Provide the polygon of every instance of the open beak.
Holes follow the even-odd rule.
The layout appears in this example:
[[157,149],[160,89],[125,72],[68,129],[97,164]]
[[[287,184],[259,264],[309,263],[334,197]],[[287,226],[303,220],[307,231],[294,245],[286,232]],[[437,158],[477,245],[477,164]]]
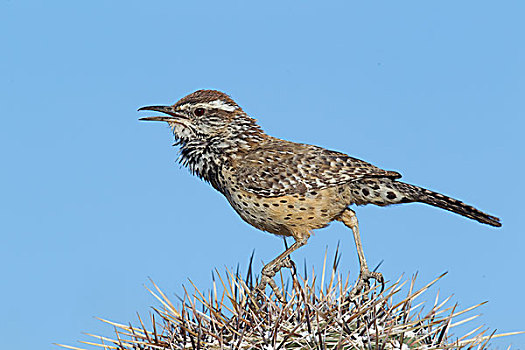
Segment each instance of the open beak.
[[138,109],[140,111],[148,110],[161,112],[167,114],[166,116],[159,116],[145,117],[138,119],[144,121],[155,121],[174,122],[183,118],[187,118],[183,115],[175,112],[174,106],[146,106]]

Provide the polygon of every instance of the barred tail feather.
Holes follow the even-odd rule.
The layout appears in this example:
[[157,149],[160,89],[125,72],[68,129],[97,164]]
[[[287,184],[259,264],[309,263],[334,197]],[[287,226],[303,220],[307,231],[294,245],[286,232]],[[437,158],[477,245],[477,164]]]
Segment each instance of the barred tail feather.
[[396,181],[392,181],[393,187],[400,192],[411,202],[419,202],[424,203],[450,211],[477,221],[486,224],[497,227],[501,227],[502,225],[499,218],[494,216],[489,215],[479,210],[456,199],[451,198],[436,192],[431,191],[420,187]]

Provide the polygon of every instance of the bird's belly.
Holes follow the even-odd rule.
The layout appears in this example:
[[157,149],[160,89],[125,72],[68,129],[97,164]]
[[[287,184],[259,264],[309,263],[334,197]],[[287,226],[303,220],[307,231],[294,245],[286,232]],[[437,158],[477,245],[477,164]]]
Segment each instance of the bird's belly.
[[338,186],[317,191],[312,191],[303,195],[297,194],[275,197],[262,197],[243,190],[225,191],[225,195],[232,206],[244,220],[256,228],[275,234],[289,236],[324,227],[336,218],[351,203],[350,192],[347,186]]

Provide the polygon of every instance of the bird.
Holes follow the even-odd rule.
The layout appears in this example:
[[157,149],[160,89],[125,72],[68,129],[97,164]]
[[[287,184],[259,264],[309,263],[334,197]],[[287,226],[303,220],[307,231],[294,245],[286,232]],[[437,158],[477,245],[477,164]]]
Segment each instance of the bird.
[[278,299],[283,300],[273,278],[283,267],[294,268],[290,254],[307,243],[312,231],[328,226],[332,221],[339,221],[352,230],[360,266],[359,276],[352,290],[354,294],[367,289],[371,279],[384,284],[383,274],[369,269],[362,246],[356,213],[350,206],[371,204],[379,206],[416,202],[423,203],[446,210],[494,227],[501,227],[500,220],[458,200],[427,189],[399,181],[401,174],[395,171],[384,170],[364,161],[339,152],[312,145],[283,140],[266,134],[256,120],[251,117],[226,93],[216,90],[198,90],[182,98],[173,105],[159,105],[140,107],[138,111],[155,111],[163,114],[140,118],[140,120],[168,122],[175,140],[174,146],[179,147],[179,162],[193,174],[207,182],[226,197],[228,202],[244,221],[258,229],[275,235],[294,238],[294,243],[278,256],[263,267],[260,279],[256,286],[257,295],[264,295],[267,285],[270,285]]

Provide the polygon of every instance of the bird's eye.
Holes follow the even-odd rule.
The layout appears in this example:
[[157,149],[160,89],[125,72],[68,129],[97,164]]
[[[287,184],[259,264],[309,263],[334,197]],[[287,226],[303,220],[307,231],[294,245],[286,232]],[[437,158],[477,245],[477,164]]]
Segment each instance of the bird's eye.
[[194,110],[194,114],[199,117],[204,115],[205,111],[204,108],[198,108]]

